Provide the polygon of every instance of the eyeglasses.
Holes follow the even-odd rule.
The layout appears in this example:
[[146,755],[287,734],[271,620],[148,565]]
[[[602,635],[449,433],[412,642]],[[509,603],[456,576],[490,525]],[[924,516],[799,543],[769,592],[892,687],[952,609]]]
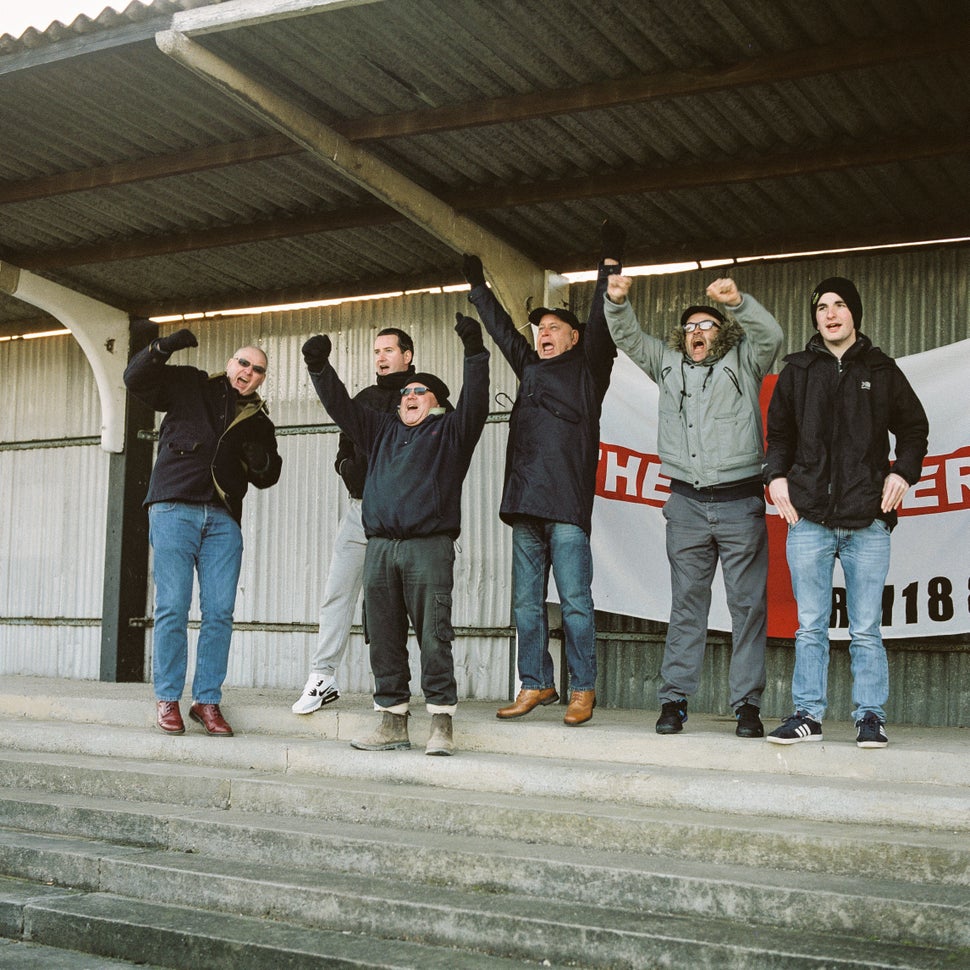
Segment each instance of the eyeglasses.
[[690,333],[699,328],[701,331],[707,331],[714,327],[719,327],[719,324],[713,320],[703,320],[698,322],[688,322],[683,325],[683,329],[685,333]]
[[402,397],[406,397],[412,393],[416,395],[421,396],[429,392],[430,389],[426,387],[406,387],[399,390]]
[[248,360],[240,357],[234,357],[235,361],[244,369],[251,368],[253,372],[259,375],[265,375],[266,371],[266,368],[262,366],[254,364]]

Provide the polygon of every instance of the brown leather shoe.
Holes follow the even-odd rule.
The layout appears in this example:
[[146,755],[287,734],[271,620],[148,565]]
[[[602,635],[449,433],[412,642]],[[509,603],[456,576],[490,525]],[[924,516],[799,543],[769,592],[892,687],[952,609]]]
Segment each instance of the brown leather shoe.
[[218,704],[207,704],[195,703],[190,708],[189,715],[195,721],[201,724],[207,735],[221,737],[233,737],[233,730],[223,717]]
[[496,717],[502,719],[509,719],[521,717],[533,710],[537,706],[541,705],[545,706],[556,703],[560,698],[554,687],[544,689],[521,689],[514,703],[497,711]]
[[184,734],[185,728],[178,701],[157,701],[156,723],[158,728],[166,734],[177,735]]
[[573,691],[563,720],[567,726],[577,726],[591,720],[593,709],[596,705],[595,690],[587,691]]

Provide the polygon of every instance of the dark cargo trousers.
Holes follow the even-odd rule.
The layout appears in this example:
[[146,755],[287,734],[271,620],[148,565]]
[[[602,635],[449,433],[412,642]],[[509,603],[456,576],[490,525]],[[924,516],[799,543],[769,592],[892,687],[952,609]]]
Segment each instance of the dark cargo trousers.
[[454,713],[457,697],[452,650],[454,635],[451,618],[454,562],[454,542],[448,535],[439,535],[399,540],[370,538],[367,545],[364,570],[364,606],[372,672],[375,679],[374,704],[380,709],[406,713],[410,699],[410,674],[407,645],[409,619],[415,631],[420,650],[422,691],[430,713]]

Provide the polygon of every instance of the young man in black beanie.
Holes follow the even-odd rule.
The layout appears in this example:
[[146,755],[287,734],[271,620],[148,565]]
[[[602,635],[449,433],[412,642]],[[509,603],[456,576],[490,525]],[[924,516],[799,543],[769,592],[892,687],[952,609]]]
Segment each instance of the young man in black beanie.
[[[784,334],[773,316],[750,295],[741,292],[731,278],[716,279],[705,293],[718,306],[687,307],[665,341],[643,332],[627,297],[632,279],[614,275],[606,292],[605,315],[615,342],[659,388],[658,452],[672,491],[663,509],[671,587],[671,609],[657,693],[661,708],[655,731],[665,735],[680,733],[687,718],[688,699],[699,686],[706,645],[712,583],[720,561],[732,627],[732,650],[729,673],[729,701],[736,717],[736,734],[745,739],[765,736],[759,710],[766,677],[768,543],[762,478],[763,432],[759,399],[762,382],[780,351]],[[721,311],[730,310],[730,320]]]
[[[862,301],[852,281],[833,276],[820,282],[811,295],[810,314],[816,330],[805,350],[787,356],[769,406],[765,478],[774,505],[788,523],[787,556],[798,613],[792,693],[794,713],[765,739],[777,745],[822,740],[822,720],[827,706],[828,640],[834,561],[839,557],[845,575],[855,722],[858,747],[885,747],[889,742],[884,728],[889,687],[888,664],[880,630],[883,591],[890,560],[890,533],[897,520],[897,510],[909,487],[918,482],[927,448],[928,422],[922,405],[899,367],[861,332]],[[895,460],[890,463],[890,433],[895,437]]]

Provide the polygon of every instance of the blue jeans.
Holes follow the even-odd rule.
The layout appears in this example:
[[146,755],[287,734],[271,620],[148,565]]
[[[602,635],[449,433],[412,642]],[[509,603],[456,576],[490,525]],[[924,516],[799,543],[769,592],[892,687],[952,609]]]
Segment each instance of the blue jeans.
[[890,531],[880,518],[864,529],[830,528],[802,518],[789,528],[786,547],[799,623],[795,638],[795,662],[792,685],[794,708],[821,722],[827,707],[827,685],[829,654],[828,634],[832,607],[832,581],[835,558],[840,559],[845,577],[852,680],[853,721],[870,711],[884,721],[889,689],[888,662],[880,631],[883,592],[890,562]]
[[234,607],[241,565],[243,542],[239,525],[221,505],[158,501],[149,507],[149,536],[154,556],[155,605],[153,649],[153,680],[156,699],[162,701],[180,701],[185,684],[188,652],[187,625],[192,596],[194,571],[198,573],[201,622],[192,692],[193,699],[200,703],[219,703],[227,670]]
[[555,686],[553,661],[549,649],[549,635],[546,602],[549,574],[551,569],[559,592],[571,690],[595,690],[597,668],[594,609],[591,591],[592,563],[589,536],[577,525],[524,516],[517,519],[513,526],[513,610],[518,639],[518,670],[523,689],[545,689]]

